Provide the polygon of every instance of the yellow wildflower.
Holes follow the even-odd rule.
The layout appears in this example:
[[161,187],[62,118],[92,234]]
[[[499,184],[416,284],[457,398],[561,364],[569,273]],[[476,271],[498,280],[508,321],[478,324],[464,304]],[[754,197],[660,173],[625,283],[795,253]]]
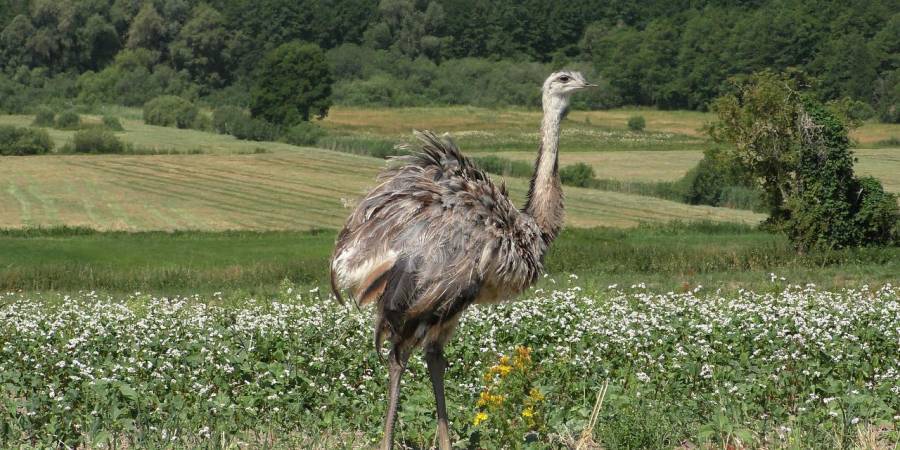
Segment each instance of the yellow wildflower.
[[545,398],[543,394],[536,388],[532,388],[529,393],[529,396],[533,401],[537,402],[541,401]]
[[522,417],[527,418],[531,418],[534,416],[534,412],[532,407],[526,407],[522,412]]
[[505,356],[501,356],[499,361],[501,366],[504,365],[509,365],[509,357],[504,355]]
[[506,377],[511,372],[512,368],[511,366],[505,365],[502,365],[498,366],[498,372],[500,373],[501,377]]
[[516,354],[514,365],[519,369],[524,369],[525,367],[531,360],[530,355],[531,349],[523,346],[519,346],[516,350],[517,356]]
[[531,348],[523,346],[518,346],[520,347],[517,347],[516,351],[519,357],[525,359],[530,359]]
[[488,392],[484,391],[480,393],[480,396],[477,402],[477,406],[483,406],[489,403],[491,400],[492,395]]
[[478,412],[475,416],[473,421],[473,425],[476,426],[488,419],[488,415],[484,412]]

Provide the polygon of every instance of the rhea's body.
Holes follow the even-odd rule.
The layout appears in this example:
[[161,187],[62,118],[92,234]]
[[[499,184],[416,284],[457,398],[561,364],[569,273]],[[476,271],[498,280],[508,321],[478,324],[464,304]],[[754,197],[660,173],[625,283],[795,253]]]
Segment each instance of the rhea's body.
[[399,396],[399,380],[411,351],[423,346],[437,402],[439,445],[442,450],[449,448],[449,433],[443,394],[443,346],[455,328],[461,313],[473,303],[487,303],[512,298],[532,285],[542,271],[544,256],[563,225],[563,198],[558,171],[559,130],[571,93],[589,86],[577,71],[552,73],[543,86],[543,119],[541,125],[541,141],[526,204],[521,211],[512,204],[504,185],[496,185],[449,141],[428,132],[417,133],[423,145],[420,153],[392,160],[391,166],[378,177],[378,185],[356,206],[338,237],[332,260],[332,287],[339,300],[341,289],[348,291],[359,305],[373,304],[376,312],[375,345],[379,352],[384,339],[391,343],[389,404],[386,416],[383,449],[391,446],[394,420]]

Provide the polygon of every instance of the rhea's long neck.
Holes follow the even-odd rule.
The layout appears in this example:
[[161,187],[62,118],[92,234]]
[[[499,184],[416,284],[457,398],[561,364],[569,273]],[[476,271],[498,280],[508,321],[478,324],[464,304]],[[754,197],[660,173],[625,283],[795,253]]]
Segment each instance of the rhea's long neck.
[[561,97],[545,95],[543,99],[543,109],[544,113],[541,125],[541,141],[530,186],[524,211],[533,218],[542,231],[543,237],[547,243],[555,239],[562,227],[564,219],[563,204],[563,196],[558,169],[558,151],[560,127],[560,123],[568,106],[568,99]]

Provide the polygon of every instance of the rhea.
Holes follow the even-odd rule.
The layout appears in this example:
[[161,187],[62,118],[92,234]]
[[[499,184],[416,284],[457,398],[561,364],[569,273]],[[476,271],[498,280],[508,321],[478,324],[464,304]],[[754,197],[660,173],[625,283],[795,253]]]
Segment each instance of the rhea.
[[540,127],[540,144],[524,208],[518,210],[510,200],[505,185],[497,185],[449,140],[428,132],[416,133],[423,146],[414,155],[395,158],[377,178],[378,184],[357,205],[338,236],[331,263],[331,285],[336,298],[343,303],[340,290],[347,290],[358,305],[374,304],[375,316],[374,343],[380,358],[384,341],[389,341],[389,387],[382,448],[391,449],[399,396],[400,380],[412,352],[422,346],[435,397],[439,449],[450,450],[449,426],[444,395],[444,375],[447,363],[442,351],[465,309],[471,305],[511,299],[534,283],[543,269],[544,256],[563,226],[563,195],[558,170],[558,148],[561,122],[568,110],[571,94],[591,86],[579,72],[559,71],[547,78],[542,87],[543,116]]

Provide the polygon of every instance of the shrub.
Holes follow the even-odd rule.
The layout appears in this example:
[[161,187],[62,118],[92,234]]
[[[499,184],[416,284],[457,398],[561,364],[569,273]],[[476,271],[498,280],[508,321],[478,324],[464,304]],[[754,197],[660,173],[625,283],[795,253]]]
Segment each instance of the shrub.
[[300,146],[310,146],[314,145],[323,137],[327,134],[324,129],[310,122],[304,121],[293,126],[286,131],[282,137],[282,140],[287,143]]
[[873,107],[867,103],[858,100],[854,100],[849,103],[847,110],[847,114],[850,119],[861,122],[875,117],[877,113]]
[[877,80],[875,88],[875,103],[878,117],[882,122],[889,123],[900,123],[900,69],[895,69],[887,73]]
[[225,134],[229,134],[239,139],[257,141],[268,141],[275,140],[279,134],[279,127],[269,123],[264,120],[252,118],[244,109],[232,106],[225,106],[214,110],[211,127],[217,132]]
[[66,111],[61,114],[56,118],[55,127],[59,129],[76,129],[80,127],[81,121],[80,116],[76,112],[72,111]]
[[250,119],[250,115],[244,109],[233,106],[224,106],[213,110],[212,127],[216,132],[224,134],[234,135],[236,128],[246,121]]
[[559,173],[562,184],[579,187],[589,187],[594,178],[595,174],[592,167],[584,163],[576,163],[562,168]]
[[758,193],[754,190],[752,181],[740,164],[736,161],[731,159],[726,152],[715,146],[704,151],[704,158],[682,178],[686,188],[683,201],[690,204],[700,204],[714,206],[725,206],[744,209],[757,209],[762,208],[761,200]]
[[210,116],[199,111],[193,123],[190,128],[203,131],[208,131],[212,130],[212,122]]
[[53,127],[55,123],[56,116],[54,111],[48,107],[43,106],[38,108],[35,117],[34,121],[32,123],[33,126],[46,127]]
[[76,132],[72,140],[64,148],[64,152],[77,153],[100,154],[113,154],[126,152],[127,147],[123,142],[110,131],[104,128],[95,127],[97,128],[90,128]]
[[121,123],[117,117],[108,115],[104,115],[102,118],[103,124],[104,127],[112,131],[125,131]]
[[18,156],[44,154],[52,150],[53,143],[48,133],[44,130],[4,125],[0,125],[0,155],[5,156]]
[[248,120],[238,125],[232,134],[238,139],[256,141],[271,141],[277,139],[279,132],[278,127],[262,119],[249,118]]
[[893,243],[900,241],[900,210],[897,203],[897,195],[885,192],[883,186],[877,179],[868,176],[857,179],[854,186],[850,189],[851,193],[855,193],[853,221],[856,228],[861,234],[861,240],[863,244]]
[[146,124],[171,127],[174,126],[182,129],[194,127],[196,123],[199,112],[198,108],[191,102],[180,97],[165,95],[153,99],[146,103],[143,108],[143,118]]
[[645,130],[646,122],[643,116],[633,116],[629,118],[627,124],[629,129],[633,131],[637,131],[639,132]]

